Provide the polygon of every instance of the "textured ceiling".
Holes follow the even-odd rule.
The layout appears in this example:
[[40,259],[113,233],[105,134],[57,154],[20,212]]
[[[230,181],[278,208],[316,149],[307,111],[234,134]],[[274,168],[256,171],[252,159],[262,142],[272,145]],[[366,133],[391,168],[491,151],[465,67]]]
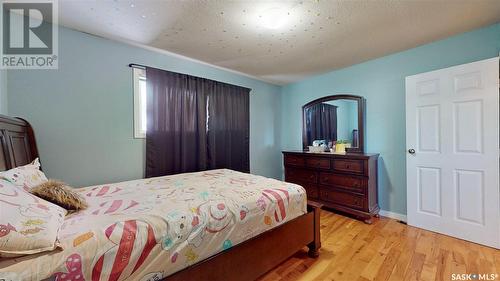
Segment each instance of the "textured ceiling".
[[[86,0],[59,0],[60,24],[78,30],[108,38],[125,40],[165,50],[260,78],[278,84],[283,84],[301,79],[307,76],[340,68],[423,44],[500,21],[500,0],[377,0],[255,1],[199,1],[109,0],[90,1]],[[283,27],[276,29],[268,29],[262,25],[262,16],[275,7],[285,12]]]

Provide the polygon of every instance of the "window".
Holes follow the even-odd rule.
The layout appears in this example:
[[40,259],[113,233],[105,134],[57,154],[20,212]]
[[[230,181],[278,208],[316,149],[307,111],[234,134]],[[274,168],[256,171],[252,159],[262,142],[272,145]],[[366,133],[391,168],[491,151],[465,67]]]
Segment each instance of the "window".
[[146,113],[147,115],[146,102],[146,74],[144,69],[137,68],[133,68],[134,94],[134,138],[145,138],[146,134],[147,124],[147,120]]

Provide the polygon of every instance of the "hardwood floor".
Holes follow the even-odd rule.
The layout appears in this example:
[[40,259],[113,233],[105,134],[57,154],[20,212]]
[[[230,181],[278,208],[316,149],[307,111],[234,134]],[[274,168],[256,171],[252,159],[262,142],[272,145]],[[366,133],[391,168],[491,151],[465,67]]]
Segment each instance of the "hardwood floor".
[[374,219],[372,226],[352,219],[323,210],[321,216],[321,229],[322,245],[319,258],[315,259],[308,257],[305,250],[298,253],[259,279],[260,281],[281,280],[344,280],[348,281],[387,280],[395,281],[406,280],[452,280],[452,274],[498,274],[495,279],[487,280],[500,280],[500,251],[495,249],[468,242],[443,235],[408,226],[388,218]]

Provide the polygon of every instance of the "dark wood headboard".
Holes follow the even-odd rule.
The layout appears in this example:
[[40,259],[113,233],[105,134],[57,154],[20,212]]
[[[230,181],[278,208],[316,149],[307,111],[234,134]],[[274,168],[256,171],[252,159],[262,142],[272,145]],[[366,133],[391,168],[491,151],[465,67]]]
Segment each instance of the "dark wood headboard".
[[19,118],[14,118],[0,114],[0,171],[3,171],[27,164],[29,163],[38,157],[38,152],[33,129],[29,123],[23,119]]

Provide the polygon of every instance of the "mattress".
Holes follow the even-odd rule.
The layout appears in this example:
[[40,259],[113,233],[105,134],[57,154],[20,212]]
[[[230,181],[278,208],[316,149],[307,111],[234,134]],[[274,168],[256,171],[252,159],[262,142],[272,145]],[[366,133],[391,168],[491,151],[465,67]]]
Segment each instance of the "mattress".
[[226,169],[183,174],[95,186],[77,189],[88,201],[89,209],[66,217],[59,234],[62,249],[50,252],[16,258],[0,260],[0,275],[15,280],[40,280],[48,278],[59,280],[158,280],[225,250],[268,230],[306,213],[306,193],[301,186],[259,176],[242,173]]

